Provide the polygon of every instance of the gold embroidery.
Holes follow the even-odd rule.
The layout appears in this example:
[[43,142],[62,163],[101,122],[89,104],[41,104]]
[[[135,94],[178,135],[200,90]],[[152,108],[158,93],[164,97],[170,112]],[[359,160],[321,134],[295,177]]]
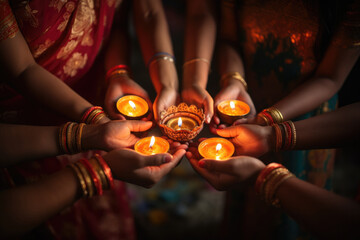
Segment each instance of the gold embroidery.
[[0,1],[0,41],[10,38],[11,38],[15,37],[16,33],[19,31],[16,20],[9,5],[7,1]]
[[75,49],[78,44],[78,42],[76,40],[72,40],[68,42],[65,46],[66,47],[61,48],[58,54],[57,55],[57,59],[65,58]]
[[38,57],[54,43],[56,41],[50,41],[52,40],[48,39],[44,42],[46,43],[41,44],[38,46],[33,48],[32,51],[33,57],[36,58]]
[[84,68],[84,67],[86,64],[88,57],[86,53],[83,57],[81,53],[75,52],[69,60],[68,60],[63,68],[65,74],[70,76],[73,77],[76,75],[78,70]]
[[57,9],[58,12],[60,12],[60,11],[63,6],[67,1],[65,0],[52,0],[49,5],[49,7],[53,7],[53,8]]
[[66,27],[72,12],[73,12],[75,8],[75,4],[73,2],[69,2],[65,5],[66,11],[63,16],[64,21],[59,24],[57,28],[60,32],[63,32],[64,31]]
[[94,9],[94,5],[93,1],[89,0],[83,0],[79,2],[78,9],[77,9],[74,23],[71,32],[71,39],[78,38],[79,38],[85,35],[85,32],[89,31],[96,22],[96,17]]

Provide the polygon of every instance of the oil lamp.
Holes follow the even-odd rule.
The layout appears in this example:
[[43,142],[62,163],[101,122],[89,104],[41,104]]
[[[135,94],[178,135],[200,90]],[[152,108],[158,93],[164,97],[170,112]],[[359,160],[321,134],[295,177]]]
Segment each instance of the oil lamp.
[[131,120],[141,119],[147,115],[149,110],[149,107],[145,99],[135,95],[126,95],[120,98],[119,98],[116,104],[116,106],[118,110],[121,114],[125,116],[126,119]]
[[182,142],[190,140],[194,138],[199,134],[203,127],[204,119],[204,114],[202,109],[198,109],[194,104],[189,106],[185,103],[181,103],[177,106],[172,106],[165,110],[161,112],[159,126],[163,133],[173,140]]
[[202,157],[212,159],[221,160],[225,160],[229,158],[233,155],[235,149],[233,144],[228,140],[224,138],[214,137],[215,138],[210,138],[206,139],[199,144],[198,149],[199,152]]
[[249,105],[242,101],[238,100],[227,100],[220,102],[217,106],[217,108],[218,114],[222,122],[232,125],[231,124],[238,119],[246,117],[249,113],[250,109]]
[[146,155],[151,155],[160,153],[164,153],[168,152],[170,146],[168,141],[164,138],[151,136],[152,137],[146,137],[141,139],[137,141],[134,147],[135,151]]

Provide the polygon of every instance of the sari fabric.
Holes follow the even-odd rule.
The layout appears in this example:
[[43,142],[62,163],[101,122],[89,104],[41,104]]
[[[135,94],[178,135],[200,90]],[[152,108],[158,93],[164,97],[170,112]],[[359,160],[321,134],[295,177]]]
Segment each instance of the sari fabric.
[[[104,79],[103,70],[97,70],[96,58],[106,40],[109,36],[116,8],[121,1],[109,0],[70,0],[66,1],[58,0],[6,1],[0,0],[0,10],[2,14],[0,18],[0,34],[3,39],[11,38],[13,34],[14,22],[8,21],[16,21],[18,28],[25,39],[36,62],[63,81],[85,98],[94,104],[100,105],[101,101]],[[29,234],[29,237],[63,239],[135,239],[135,230],[133,218],[127,197],[125,183],[116,180],[114,191],[108,191],[102,196],[97,196],[90,199],[81,199],[72,206],[65,209]],[[68,120],[34,103],[28,101],[5,83],[0,82],[0,122],[45,125],[57,125],[62,124]],[[2,170],[1,181],[2,188],[34,182],[65,167],[69,163],[76,161],[83,157],[91,157],[95,151],[71,155],[64,155],[53,158],[38,160]]]

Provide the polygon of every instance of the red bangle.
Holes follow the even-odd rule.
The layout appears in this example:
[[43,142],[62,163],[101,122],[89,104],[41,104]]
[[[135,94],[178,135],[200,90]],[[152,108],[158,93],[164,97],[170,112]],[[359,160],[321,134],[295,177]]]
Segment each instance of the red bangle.
[[268,119],[270,123],[270,125],[274,124],[274,121],[271,115],[272,114],[270,114],[266,111],[262,111],[262,112]]
[[284,122],[285,127],[289,137],[288,137],[286,146],[283,148],[286,150],[291,148],[292,142],[292,133],[290,124],[288,122]]
[[110,189],[114,189],[114,181],[110,167],[108,165],[101,155],[97,154],[95,154],[95,156],[102,168],[105,174],[106,175],[109,182]]
[[84,113],[82,116],[81,121],[83,123],[85,123],[87,119],[91,112],[97,109],[99,109],[103,110],[103,108],[99,106],[95,106],[88,108]]
[[80,161],[86,168],[89,172],[91,176],[97,191],[98,195],[102,195],[103,194],[103,190],[99,179],[96,174],[95,171],[91,165],[88,161],[87,159],[83,158],[84,159],[80,159]]
[[262,184],[263,184],[268,174],[272,171],[277,168],[284,167],[282,164],[276,163],[273,162],[273,163],[268,164],[259,174],[256,180],[255,187],[255,189],[256,193],[260,194]]
[[104,114],[105,113],[103,110],[99,112],[94,115],[90,121],[93,125],[94,123],[94,122],[100,114]]
[[63,145],[62,145],[65,152],[66,153],[70,153],[68,148],[67,145],[67,129],[71,122],[67,122],[63,127],[62,132]]
[[104,79],[108,79],[109,77],[112,73],[113,72],[118,69],[124,69],[128,71],[129,72],[130,72],[130,68],[126,65],[124,64],[121,64],[117,65],[109,69],[106,74],[106,78]]

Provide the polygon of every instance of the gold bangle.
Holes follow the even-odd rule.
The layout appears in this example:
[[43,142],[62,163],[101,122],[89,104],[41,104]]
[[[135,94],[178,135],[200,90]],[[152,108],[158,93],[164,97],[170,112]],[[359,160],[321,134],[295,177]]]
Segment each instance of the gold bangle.
[[272,107],[266,109],[266,111],[270,113],[273,118],[275,123],[280,123],[284,121],[284,119],[282,113],[276,108],[272,106]]
[[295,148],[297,139],[295,138],[297,138],[295,125],[294,124],[293,122],[289,120],[288,122],[290,125],[292,132],[292,137],[293,135],[290,149],[294,149]]
[[169,61],[173,63],[174,62],[174,58],[166,55],[161,55],[155,58],[149,63],[148,67],[150,67],[152,64],[157,62],[161,60]]
[[78,127],[77,136],[77,140],[76,142],[77,146],[77,150],[78,152],[82,152],[82,135],[83,129],[86,124],[84,123],[80,123]]
[[75,173],[79,181],[82,191],[82,197],[86,198],[87,196],[88,198],[88,193],[85,181],[83,176],[78,167],[73,163],[69,164],[68,167],[70,167]]
[[111,188],[109,186],[109,184],[107,178],[105,174],[96,157],[93,157],[89,159],[89,162],[93,167],[96,173],[97,173],[102,185],[103,190]]
[[248,88],[248,86],[246,81],[245,80],[241,75],[240,73],[236,72],[232,72],[230,73],[224,74],[221,76],[221,80],[220,81],[222,84],[222,86],[226,85],[226,80],[230,78],[235,79],[241,82],[247,92]]
[[184,67],[192,63],[199,62],[201,61],[207,63],[210,67],[210,61],[204,58],[196,58],[189,60],[184,63],[183,66]]
[[107,81],[116,76],[129,76],[129,74],[128,70],[124,69],[120,69],[116,70],[112,72],[111,73],[106,79],[106,81]]
[[281,148],[283,141],[282,137],[282,133],[279,125],[277,124],[273,124],[272,126],[274,127],[276,135],[276,139],[275,152],[279,152],[279,151]]
[[94,196],[95,188],[94,184],[93,183],[90,175],[83,164],[79,162],[75,162],[76,166],[80,169],[80,171],[82,174],[85,180],[86,185],[88,192],[88,197],[90,197]]

